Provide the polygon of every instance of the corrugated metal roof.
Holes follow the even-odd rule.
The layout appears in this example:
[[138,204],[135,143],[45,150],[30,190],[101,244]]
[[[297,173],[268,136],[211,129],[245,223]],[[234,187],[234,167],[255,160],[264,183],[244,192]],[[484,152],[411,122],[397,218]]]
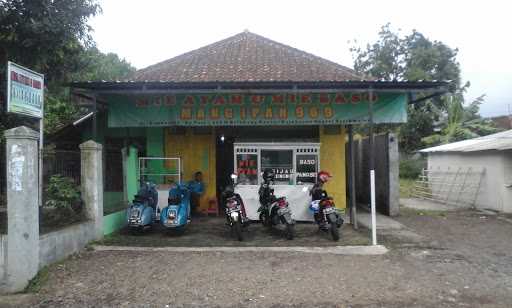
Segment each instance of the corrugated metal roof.
[[512,149],[512,130],[508,130],[506,131],[490,135],[467,140],[452,143],[424,149],[419,151],[423,153],[438,152],[470,152],[492,150],[508,150]]

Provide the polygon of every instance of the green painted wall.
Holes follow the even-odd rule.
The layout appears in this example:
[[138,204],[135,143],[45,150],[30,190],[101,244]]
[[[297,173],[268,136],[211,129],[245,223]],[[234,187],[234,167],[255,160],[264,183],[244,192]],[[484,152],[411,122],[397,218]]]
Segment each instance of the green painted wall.
[[[131,137],[146,137],[146,128],[109,128],[107,125],[107,114],[98,114],[97,121],[97,142],[101,143],[103,144],[106,137],[118,138]],[[92,121],[82,124],[85,127],[82,130],[82,142],[92,139]]]
[[135,194],[137,193],[138,189],[138,177],[137,173],[138,169],[138,151],[136,147],[129,147],[126,165],[127,170],[126,171],[127,199],[129,203],[131,203]]
[[121,210],[119,209],[123,207],[123,192],[116,192],[104,191],[103,200],[103,209],[104,213],[108,213],[109,214]]
[[[148,157],[164,157],[164,129],[157,127],[155,128],[146,128],[146,153]],[[148,161],[148,167],[151,173],[165,173],[164,162],[160,160],[156,161]],[[157,184],[164,184],[164,176],[151,176],[146,179]]]
[[126,225],[126,210],[122,210],[122,211],[117,212],[107,215],[103,217],[103,234],[106,235],[110,234],[120,229]]

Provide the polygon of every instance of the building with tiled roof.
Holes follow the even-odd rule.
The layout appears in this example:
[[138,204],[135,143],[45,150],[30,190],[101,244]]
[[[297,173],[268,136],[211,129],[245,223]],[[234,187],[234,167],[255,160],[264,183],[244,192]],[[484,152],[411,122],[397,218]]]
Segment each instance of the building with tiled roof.
[[[204,212],[217,203],[217,191],[229,182],[230,174],[234,172],[240,175],[238,188],[246,203],[249,218],[258,220],[258,201],[252,194],[261,182],[260,172],[265,169],[275,169],[276,179],[287,192],[294,217],[299,220],[311,220],[311,214],[307,208],[309,198],[302,189],[316,182],[316,173],[321,169],[329,170],[335,177],[325,186],[339,208],[345,208],[347,204],[345,158],[350,154],[345,152],[346,137],[350,134],[352,125],[380,123],[404,123],[407,119],[407,104],[446,92],[447,82],[397,81],[379,81],[359,73],[350,68],[247,31],[139,70],[124,80],[78,82],[72,84],[74,95],[84,101],[92,101],[92,112],[73,125],[82,127],[84,139],[91,137],[109,149],[120,145],[137,146],[138,155],[153,157],[180,157],[183,179],[189,181],[193,172],[202,171],[207,188],[201,199],[199,207]],[[387,214],[391,213],[389,194],[379,192],[378,209]],[[167,164],[149,163],[148,168],[158,166],[152,173],[167,171]],[[154,177],[150,179],[168,180],[170,176]],[[127,199],[137,192],[128,189]],[[135,187],[134,178],[124,180]],[[114,168],[114,161],[107,161],[105,165]],[[125,174],[142,174],[135,170]],[[385,175],[378,175],[376,179],[384,179]],[[378,153],[385,159],[386,153]]]
[[289,46],[274,41],[259,35],[246,31],[220,41],[139,70],[132,75],[127,81],[199,82],[245,82],[292,81],[296,82],[313,81],[335,81],[364,80],[363,75],[359,74],[352,69]]

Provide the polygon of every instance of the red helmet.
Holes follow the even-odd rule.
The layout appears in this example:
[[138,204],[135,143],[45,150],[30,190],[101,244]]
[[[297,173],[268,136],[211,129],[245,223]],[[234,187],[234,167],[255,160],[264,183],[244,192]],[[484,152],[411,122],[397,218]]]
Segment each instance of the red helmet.
[[329,172],[325,171],[320,171],[318,174],[318,180],[322,182],[323,183],[327,182],[332,176],[331,176]]

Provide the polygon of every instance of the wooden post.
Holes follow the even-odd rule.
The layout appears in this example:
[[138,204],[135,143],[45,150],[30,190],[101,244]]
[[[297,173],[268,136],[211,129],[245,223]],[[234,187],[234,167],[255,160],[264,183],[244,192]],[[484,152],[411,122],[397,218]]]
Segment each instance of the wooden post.
[[96,142],[97,142],[97,100],[96,95],[93,95],[93,125],[92,129],[93,133],[93,141]]

